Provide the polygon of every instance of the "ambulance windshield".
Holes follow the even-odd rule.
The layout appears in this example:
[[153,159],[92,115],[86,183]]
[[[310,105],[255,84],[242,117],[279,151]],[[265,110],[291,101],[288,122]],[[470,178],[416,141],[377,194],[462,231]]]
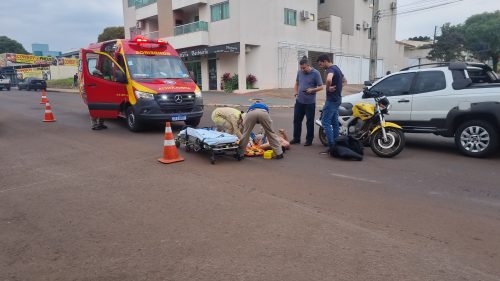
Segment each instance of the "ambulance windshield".
[[189,74],[184,64],[180,58],[169,56],[156,56],[134,55],[127,55],[127,66],[133,79],[163,79],[190,78]]

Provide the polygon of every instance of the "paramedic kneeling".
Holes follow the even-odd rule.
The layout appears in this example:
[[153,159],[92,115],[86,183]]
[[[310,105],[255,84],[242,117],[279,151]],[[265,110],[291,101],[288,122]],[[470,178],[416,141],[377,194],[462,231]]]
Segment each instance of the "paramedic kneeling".
[[222,131],[236,136],[240,139],[243,137],[241,132],[243,125],[243,112],[239,110],[233,108],[227,107],[220,107],[215,109],[212,113],[211,117],[216,126],[218,131]]
[[272,121],[269,114],[269,110],[268,106],[262,103],[258,102],[249,107],[249,108],[243,119],[243,136],[240,142],[240,155],[243,155],[245,151],[249,141],[250,135],[252,131],[256,124],[260,124],[263,128],[271,146],[274,152],[275,159],[283,159],[283,151],[280,143],[278,137],[274,131],[272,127]]

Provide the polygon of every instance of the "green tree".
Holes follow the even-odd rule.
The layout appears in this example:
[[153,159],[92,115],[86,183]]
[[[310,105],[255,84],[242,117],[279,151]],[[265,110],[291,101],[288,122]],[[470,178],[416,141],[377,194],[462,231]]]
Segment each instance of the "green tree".
[[407,40],[418,41],[431,41],[431,38],[428,36],[414,36],[416,37],[411,37]]
[[464,36],[466,49],[470,51],[474,56],[477,59],[484,61],[491,59],[493,63],[493,67],[497,72],[498,68],[498,63],[500,55],[500,10],[490,13],[484,13],[472,16],[468,18],[462,28]]
[[436,42],[432,45],[432,49],[429,53],[427,58],[431,60],[444,61],[448,62],[449,61],[463,60],[464,58],[463,54],[464,50],[464,42],[465,40],[460,26],[453,26],[449,23],[445,23],[441,28],[441,35],[436,37]]
[[21,43],[20,43],[15,40],[11,39],[6,36],[0,36],[0,53],[12,53],[25,54],[29,54],[24,48]]
[[101,42],[114,39],[123,39],[125,38],[124,31],[124,27],[120,26],[118,27],[106,27],[103,31],[98,37],[98,42]]

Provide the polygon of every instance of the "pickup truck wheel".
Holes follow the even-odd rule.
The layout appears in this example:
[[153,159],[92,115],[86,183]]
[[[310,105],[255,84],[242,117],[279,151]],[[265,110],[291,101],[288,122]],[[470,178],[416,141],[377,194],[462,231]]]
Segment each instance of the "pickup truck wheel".
[[127,126],[131,132],[138,132],[142,130],[143,129],[143,125],[141,121],[139,120],[138,119],[132,107],[128,107],[126,111],[126,116]]
[[201,121],[201,117],[197,117],[199,118],[194,118],[186,120],[185,123],[187,126],[196,127],[198,126]]
[[490,122],[479,120],[473,120],[471,121],[465,122],[460,125],[455,132],[455,142],[460,151],[467,156],[478,157],[485,157],[490,155],[497,149],[498,143],[498,133]]
[[11,86],[7,87],[7,91],[10,91],[10,87]]

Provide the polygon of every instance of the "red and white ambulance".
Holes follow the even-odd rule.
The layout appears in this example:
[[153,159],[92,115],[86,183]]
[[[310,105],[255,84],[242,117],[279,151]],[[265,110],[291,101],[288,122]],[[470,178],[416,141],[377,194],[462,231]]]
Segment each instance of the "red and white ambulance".
[[80,90],[81,97],[87,105],[91,116],[97,118],[115,118],[122,117],[126,118],[128,127],[132,131],[140,131],[145,122],[158,121],[183,121],[187,124],[194,127],[198,125],[203,114],[203,102],[202,93],[199,88],[191,78],[183,62],[174,48],[166,42],[161,40],[152,40],[142,37],[137,37],[132,40],[120,39],[92,44],[86,49],[81,49],[80,55],[81,61],[79,66]]

